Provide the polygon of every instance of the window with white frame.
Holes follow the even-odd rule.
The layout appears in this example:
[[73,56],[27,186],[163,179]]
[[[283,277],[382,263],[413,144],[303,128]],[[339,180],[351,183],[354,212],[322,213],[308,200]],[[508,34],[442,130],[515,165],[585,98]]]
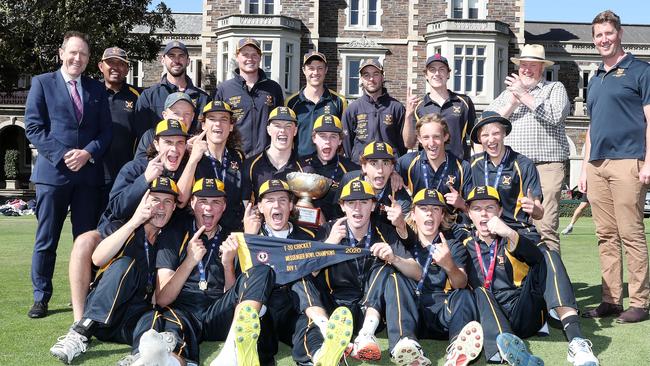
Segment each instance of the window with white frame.
[[270,15],[275,14],[275,0],[244,0],[244,8],[247,14],[255,14]]
[[558,81],[558,77],[559,65],[558,66],[557,64],[552,66],[545,69],[545,79],[548,81]]
[[347,26],[349,28],[358,29],[381,30],[381,25],[380,20],[382,12],[381,7],[381,0],[347,0],[348,5],[346,10],[348,19]]
[[294,57],[294,53],[295,47],[293,43],[287,43],[285,47],[285,60],[283,74],[283,86],[285,90],[290,90],[293,84],[292,81],[293,81],[292,76],[295,72],[292,72],[292,68]]
[[345,95],[354,97],[362,95],[362,90],[360,81],[359,68],[361,63],[363,59],[362,57],[348,57],[346,63],[346,68],[347,72],[346,79],[346,86]]
[[485,13],[484,9],[485,5],[485,0],[449,0],[450,5],[450,9],[449,17],[455,19],[485,19]]
[[481,94],[484,89],[485,66],[486,58],[486,47],[475,45],[454,45],[454,80],[453,87],[456,92],[476,94]]
[[133,62],[132,60],[129,65],[129,72],[127,75],[127,83],[139,87],[143,87],[143,65],[141,61]]
[[589,71],[582,71],[582,76],[580,79],[580,86],[582,91],[582,95],[583,101],[587,101],[587,96],[588,84],[593,72]]
[[273,42],[269,40],[262,40],[261,43],[262,54],[261,59],[261,67],[266,74],[268,78],[273,78],[272,71],[272,64],[273,60],[272,55]]
[[226,41],[227,42],[222,42],[221,47],[222,72],[221,76],[221,80],[223,81],[227,80],[229,75],[230,69],[230,60],[228,50],[229,52],[229,46],[228,48],[229,43]]
[[497,48],[497,58],[496,77],[495,82],[497,86],[496,92],[499,93],[503,90],[504,86],[505,77],[504,72],[504,66],[506,61],[505,54],[505,48]]

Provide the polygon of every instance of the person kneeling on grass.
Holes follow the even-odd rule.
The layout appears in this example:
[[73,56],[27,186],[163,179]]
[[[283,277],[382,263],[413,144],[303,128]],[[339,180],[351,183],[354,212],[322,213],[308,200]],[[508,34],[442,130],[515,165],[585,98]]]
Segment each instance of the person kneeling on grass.
[[502,208],[498,191],[491,186],[477,186],[467,196],[468,213],[475,227],[463,241],[471,258],[471,265],[467,273],[470,286],[474,289],[475,297],[485,335],[485,355],[488,360],[498,360],[497,349],[502,359],[513,365],[544,365],[542,360],[529,354],[520,337],[529,337],[536,334],[547,318],[547,309],[559,317],[569,343],[567,361],[577,366],[598,366],[599,362],[592,352],[590,341],[584,338],[580,326],[575,297],[567,272],[558,254],[535,242],[527,235],[521,235],[501,220]]
[[[365,181],[356,179],[346,184],[341,191],[340,201],[345,217],[323,224],[317,234],[317,239],[329,243],[370,250],[373,255],[343,262],[326,268],[319,273],[317,283],[321,286],[323,299],[329,310],[337,306],[346,306],[351,310],[355,321],[354,328],[358,335],[355,339],[350,356],[367,361],[376,361],[381,359],[381,352],[374,335],[383,317],[386,323],[392,360],[399,365],[410,365],[415,361],[419,365],[430,365],[430,361],[424,355],[416,337],[417,315],[417,307],[409,289],[409,279],[419,280],[422,274],[420,266],[409,254],[393,226],[383,223],[383,219],[371,215],[377,203],[372,185]],[[401,213],[401,208],[395,203],[392,207]],[[403,238],[407,234],[404,227]]]
[[154,288],[156,239],[161,229],[168,223],[176,206],[176,199],[178,192],[175,182],[169,178],[158,177],[151,184],[129,221],[99,243],[92,256],[93,264],[101,268],[87,298],[82,318],[73,324],[67,334],[59,339],[50,350],[51,354],[67,364],[87,350],[89,340],[93,336],[101,340],[129,344],[139,341],[132,336],[140,331],[145,332],[151,323],[140,317],[152,309],[152,297]]
[[471,266],[465,247],[455,239],[451,230],[456,215],[449,215],[445,198],[441,192],[433,189],[423,189],[415,194],[411,213],[415,226],[415,231],[408,227],[409,239],[406,241],[410,252],[423,269],[423,277],[413,285],[413,290],[419,310],[418,334],[419,338],[452,339],[447,351],[445,366],[464,366],[480,355],[483,344],[483,330],[478,321],[478,313],[471,291],[466,289],[467,283],[466,267]]

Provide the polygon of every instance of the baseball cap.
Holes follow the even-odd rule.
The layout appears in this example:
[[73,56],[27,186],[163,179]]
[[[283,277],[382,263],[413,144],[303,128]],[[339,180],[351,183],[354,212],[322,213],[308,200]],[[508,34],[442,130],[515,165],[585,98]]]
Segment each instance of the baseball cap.
[[427,67],[433,62],[438,61],[436,62],[441,62],[446,65],[449,70],[449,64],[447,58],[443,57],[441,54],[437,53],[427,58],[425,67]]
[[194,107],[196,106],[195,105],[189,95],[183,92],[176,92],[169,94],[166,99],[164,105],[164,109],[167,109],[174,105],[177,102],[182,100],[187,102],[189,103]]
[[157,124],[155,132],[155,136],[183,136],[187,137],[188,136],[185,125],[181,122],[175,119],[164,119]]
[[259,197],[262,198],[264,194],[275,192],[283,191],[288,192],[292,194],[293,193],[289,187],[288,183],[282,180],[276,179],[268,180],[261,185],[259,191]]
[[313,59],[318,59],[327,64],[327,60],[325,55],[324,54],[317,51],[311,51],[303,55],[303,66]]
[[171,178],[159,176],[150,183],[149,191],[152,192],[164,193],[171,194],[178,197],[179,190],[175,181]]
[[342,123],[338,117],[330,114],[325,114],[318,117],[314,123],[313,132],[329,132],[342,133],[343,129],[342,128]]
[[466,201],[466,205],[473,201],[478,200],[495,200],[500,203],[500,197],[498,191],[494,187],[488,186],[475,186],[470,192],[467,196]]
[[212,178],[201,178],[194,183],[192,190],[192,195],[199,197],[222,197],[226,196],[224,183],[220,180]]
[[389,144],[382,142],[373,142],[375,141],[369,143],[365,146],[363,151],[361,157],[366,160],[373,159],[390,159],[395,160],[393,149]]
[[374,191],[370,183],[363,180],[357,179],[352,180],[345,185],[341,191],[340,200],[343,201],[361,200],[370,199],[375,199]]
[[446,207],[445,200],[442,194],[438,190],[432,189],[422,189],[417,192],[413,199],[413,205],[432,205],[437,206]]
[[291,108],[280,106],[273,109],[269,115],[268,120],[269,123],[274,120],[278,120],[287,121],[293,122],[297,124],[297,120],[295,112]]
[[231,114],[232,116],[233,112],[231,107],[228,103],[221,101],[210,101],[203,109],[203,114],[209,113],[212,112],[226,112]]
[[506,136],[509,135],[512,129],[512,125],[510,121],[506,118],[502,116],[498,113],[493,111],[484,111],[481,116],[472,129],[470,133],[470,137],[473,142],[480,145],[478,134],[481,128],[486,125],[492,123],[499,123],[503,125],[505,129]]
[[186,46],[184,43],[177,41],[172,41],[168,43],[167,44],[163,52],[163,56],[169,53],[172,49],[177,48],[184,52],[187,56],[188,55],[188,51]]
[[249,37],[245,38],[243,38],[239,40],[236,52],[238,54],[242,48],[248,45],[249,45],[257,49],[258,53],[261,54],[262,50],[261,52],[260,42],[253,38]]
[[128,59],[127,54],[123,49],[116,47],[112,47],[104,50],[101,60],[103,61],[107,59],[115,58],[125,62],[128,63]]
[[368,66],[372,66],[376,68],[381,72],[383,73],[384,72],[383,67],[379,61],[377,59],[373,58],[369,58],[364,60],[361,64],[359,68],[359,74],[361,74],[363,69]]

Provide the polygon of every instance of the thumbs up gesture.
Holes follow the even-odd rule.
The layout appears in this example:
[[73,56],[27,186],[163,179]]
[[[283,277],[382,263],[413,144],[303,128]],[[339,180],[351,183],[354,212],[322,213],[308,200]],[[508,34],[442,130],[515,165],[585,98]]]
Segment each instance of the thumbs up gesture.
[[390,206],[386,206],[385,209],[387,217],[391,224],[397,228],[405,228],[406,223],[404,217],[401,206],[398,201],[394,197],[395,192],[389,197],[391,204]]
[[527,193],[525,197],[521,197],[518,201],[521,206],[522,210],[530,215],[533,219],[540,220],[543,216],[543,207],[541,206],[541,202],[534,197],[530,188],[528,188]]
[[448,184],[448,188],[450,192],[445,194],[444,197],[447,204],[452,206],[458,209],[463,210],[465,209],[465,202],[460,193],[454,188],[452,184]]

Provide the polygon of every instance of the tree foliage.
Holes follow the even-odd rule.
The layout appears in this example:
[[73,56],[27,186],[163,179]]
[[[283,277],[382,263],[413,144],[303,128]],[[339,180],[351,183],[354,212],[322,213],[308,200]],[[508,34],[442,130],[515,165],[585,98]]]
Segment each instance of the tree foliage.
[[0,0],[0,91],[17,90],[17,80],[24,75],[35,75],[53,70],[59,67],[58,51],[65,32],[69,30],[77,30],[88,34],[90,38],[91,57],[86,73],[94,74],[98,73],[97,64],[105,48],[116,46],[126,50],[130,59],[147,61],[155,59],[160,49],[161,38],[154,31],[172,32],[174,28],[174,22],[171,16],[171,10],[163,3],[158,4],[153,11],[147,8],[153,0]]

